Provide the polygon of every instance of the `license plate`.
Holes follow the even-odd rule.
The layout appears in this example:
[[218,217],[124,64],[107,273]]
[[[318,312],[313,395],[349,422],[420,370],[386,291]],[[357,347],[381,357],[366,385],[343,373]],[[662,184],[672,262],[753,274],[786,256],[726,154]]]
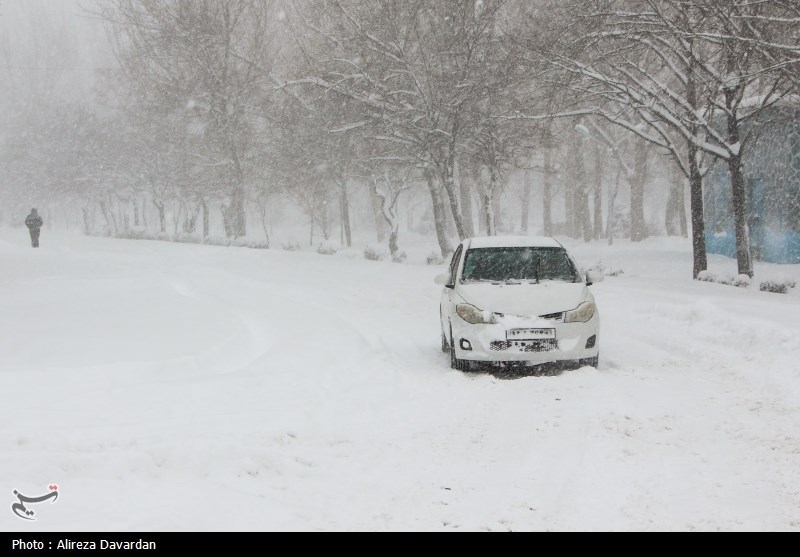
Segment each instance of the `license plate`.
[[531,340],[552,339],[556,339],[556,333],[554,328],[522,328],[520,329],[512,329],[507,332],[507,340]]

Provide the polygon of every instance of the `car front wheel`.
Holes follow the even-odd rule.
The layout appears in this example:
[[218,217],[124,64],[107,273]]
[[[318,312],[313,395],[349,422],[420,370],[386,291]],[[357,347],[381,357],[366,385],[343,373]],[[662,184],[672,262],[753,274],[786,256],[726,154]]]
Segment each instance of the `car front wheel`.
[[589,358],[578,360],[579,367],[588,366],[593,367],[597,370],[599,363],[599,355],[592,358]]

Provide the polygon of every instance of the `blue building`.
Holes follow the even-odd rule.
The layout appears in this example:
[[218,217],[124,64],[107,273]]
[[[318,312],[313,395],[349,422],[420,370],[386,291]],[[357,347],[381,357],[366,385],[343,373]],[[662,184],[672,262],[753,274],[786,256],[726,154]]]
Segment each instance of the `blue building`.
[[[752,253],[755,260],[777,263],[800,263],[800,108],[781,106],[765,110],[751,125],[755,127],[743,162],[747,188],[750,217],[749,223]],[[705,182],[704,200],[707,252],[736,257],[736,247],[729,173],[725,164],[718,160],[707,176]]]

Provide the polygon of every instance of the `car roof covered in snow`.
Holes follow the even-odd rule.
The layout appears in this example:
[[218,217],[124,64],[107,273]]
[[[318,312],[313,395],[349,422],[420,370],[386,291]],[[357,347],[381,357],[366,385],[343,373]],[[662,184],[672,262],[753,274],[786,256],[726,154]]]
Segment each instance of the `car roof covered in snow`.
[[488,237],[478,237],[469,239],[466,248],[516,247],[550,247],[555,248],[564,247],[552,237],[530,236],[492,236]]

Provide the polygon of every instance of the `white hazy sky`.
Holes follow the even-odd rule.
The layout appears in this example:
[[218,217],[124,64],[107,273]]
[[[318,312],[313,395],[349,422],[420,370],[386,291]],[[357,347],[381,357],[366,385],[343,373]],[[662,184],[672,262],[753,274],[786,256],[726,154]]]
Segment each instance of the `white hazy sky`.
[[115,65],[102,22],[88,14],[84,8],[92,8],[95,0],[0,0],[0,98],[5,97],[7,101],[17,100],[21,97],[81,97],[89,94],[94,82],[94,69]]

